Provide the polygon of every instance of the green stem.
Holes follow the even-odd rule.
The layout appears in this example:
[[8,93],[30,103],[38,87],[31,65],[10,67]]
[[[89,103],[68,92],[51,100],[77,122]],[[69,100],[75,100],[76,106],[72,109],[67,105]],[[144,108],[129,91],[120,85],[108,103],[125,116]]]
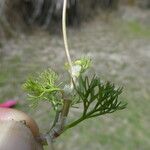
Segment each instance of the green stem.
[[48,132],[50,132],[56,124],[58,121],[60,113],[60,111],[56,111],[55,119],[54,120],[53,124]]
[[55,89],[49,89],[43,90],[45,91],[41,93],[38,97],[38,98],[42,97],[45,93],[51,93],[57,91],[62,91],[58,88],[53,88]]
[[69,129],[75,126],[84,120],[86,119],[83,117],[82,117],[77,120],[66,126],[63,131],[64,132]]
[[99,110],[94,110],[96,109],[92,110],[86,114],[86,119],[90,118],[92,115],[93,114],[97,112]]
[[89,119],[91,115],[97,111],[93,110],[88,113],[86,114],[82,114],[84,115],[77,120],[68,125],[64,128],[63,132],[66,131],[66,130],[71,128],[75,126],[84,120],[88,119],[88,117]]

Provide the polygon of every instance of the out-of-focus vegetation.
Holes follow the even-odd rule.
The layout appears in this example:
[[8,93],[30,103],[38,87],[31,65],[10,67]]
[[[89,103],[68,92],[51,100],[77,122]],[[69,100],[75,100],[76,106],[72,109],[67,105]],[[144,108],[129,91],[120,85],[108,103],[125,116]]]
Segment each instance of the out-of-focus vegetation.
[[[0,5],[0,36],[3,37],[1,36],[11,37],[12,35],[12,30],[23,31],[27,32],[27,30],[31,29],[31,26],[33,30],[37,26],[43,29],[59,30],[57,29],[60,28],[61,24],[61,16],[63,0],[13,0],[15,1],[7,0],[1,0]],[[98,14],[99,10],[102,10],[102,13],[106,13],[118,9],[118,7],[127,5],[132,6],[136,6],[140,7],[144,9],[149,9],[150,7],[150,1],[148,0],[142,0],[144,1],[138,0],[84,0],[80,1],[76,0],[68,0],[67,13],[67,19],[68,25],[78,25],[82,22],[86,21],[92,18]]]
[[[96,119],[85,121],[73,130],[69,130],[55,142],[56,149],[60,150],[64,149],[69,150],[69,149],[76,150],[84,149],[89,150],[109,150],[150,150],[150,134],[149,127],[150,121],[149,117],[150,111],[150,78],[149,80],[150,68],[149,66],[150,62],[150,22],[149,17],[150,11],[148,6],[149,0],[138,1],[134,0],[125,0],[120,2],[117,12],[110,9],[98,8],[96,12],[87,11],[91,16],[89,21],[80,19],[82,23],[78,29],[74,28],[68,29],[69,39],[69,44],[71,48],[71,54],[74,58],[78,58],[82,56],[88,56],[92,58],[94,62],[94,68],[103,79],[110,80],[118,84],[118,86],[124,86],[124,90],[121,99],[128,102],[128,106],[126,110],[109,115]],[[35,110],[29,109],[28,102],[24,93],[21,87],[27,77],[36,72],[40,72],[49,67],[53,68],[57,72],[62,74],[62,78],[66,79],[67,74],[66,74],[62,65],[65,61],[65,57],[63,49],[63,42],[60,36],[42,31],[37,29],[37,25],[24,24],[24,19],[22,20],[23,28],[17,23],[15,27],[11,26],[11,31],[9,22],[3,18],[3,22],[0,26],[0,102],[9,99],[15,99],[19,100],[19,104],[18,109],[22,109],[32,115],[39,124],[41,131],[47,131],[50,122],[54,114],[53,112],[49,113],[50,106],[46,103],[42,104]],[[16,36],[8,40],[3,40],[4,34],[7,30],[15,35],[18,25],[20,33]],[[75,108],[69,115],[74,118],[79,115],[80,109]],[[31,34],[26,35],[21,32],[26,31]],[[126,6],[128,2],[131,6]],[[3,24],[7,24],[8,26],[3,26]],[[86,1],[88,6],[89,1]]]
[[[6,32],[11,29],[6,28],[9,23],[11,25],[12,29],[14,29],[18,31],[27,29],[26,28],[26,26],[29,30],[29,27],[33,27],[37,26],[45,29],[49,29],[56,30],[56,28],[60,28],[61,24],[61,16],[63,0],[35,0],[37,1],[31,0],[13,0],[15,1],[7,0],[2,0],[0,3],[1,4],[0,11],[0,15],[3,19],[0,24],[4,27],[4,31],[6,29]],[[67,11],[67,21],[68,25],[78,25],[82,22],[90,19],[97,14],[99,9],[106,10],[117,9],[117,8],[119,4],[119,0],[84,0],[80,1],[76,0],[68,0]]]

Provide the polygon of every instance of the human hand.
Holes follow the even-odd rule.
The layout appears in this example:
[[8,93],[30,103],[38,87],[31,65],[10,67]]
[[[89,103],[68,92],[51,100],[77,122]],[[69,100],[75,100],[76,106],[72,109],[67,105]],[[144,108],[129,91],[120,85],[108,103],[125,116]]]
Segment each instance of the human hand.
[[0,149],[3,150],[43,150],[42,145],[36,140],[36,136],[40,135],[39,134],[39,131],[37,126],[34,120],[24,113],[20,111],[12,109],[8,109],[0,108]]

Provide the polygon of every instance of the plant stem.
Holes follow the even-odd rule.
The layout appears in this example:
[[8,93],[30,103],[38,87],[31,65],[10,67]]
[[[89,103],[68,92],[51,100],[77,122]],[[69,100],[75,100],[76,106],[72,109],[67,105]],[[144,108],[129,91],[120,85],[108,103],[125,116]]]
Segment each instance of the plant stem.
[[46,140],[48,145],[48,149],[51,150],[55,150],[55,147],[54,147],[52,139],[48,136],[47,135]]
[[82,117],[77,120],[66,126],[63,131],[64,132],[69,129],[75,126],[84,120],[86,119],[83,117]]
[[49,131],[47,132],[50,132],[56,124],[58,121],[60,113],[60,111],[57,111],[55,115],[55,118],[53,123]]
[[61,117],[67,117],[68,115],[71,102],[70,100],[64,100],[63,109],[62,107]]
[[65,49],[65,51],[68,63],[70,67],[70,74],[72,78],[72,63],[69,51],[68,44],[67,36],[66,27],[66,16],[67,4],[67,0],[64,0],[63,8],[62,23],[62,27],[63,37]]
[[[53,125],[51,129],[48,133],[47,138],[48,136],[47,143],[53,142],[52,141],[52,140],[61,134],[64,129],[65,124],[67,116],[68,115],[71,102],[71,101],[64,99],[63,106],[63,107],[60,113],[60,118],[58,113],[58,119],[56,115],[55,119],[57,120],[55,120]],[[69,66],[70,67],[69,71],[71,78],[71,86],[72,84],[73,77],[72,72],[72,63],[69,51],[67,38],[66,27],[66,14],[67,4],[67,0],[64,0],[63,3],[62,21],[62,26],[63,38],[64,42],[65,52]]]

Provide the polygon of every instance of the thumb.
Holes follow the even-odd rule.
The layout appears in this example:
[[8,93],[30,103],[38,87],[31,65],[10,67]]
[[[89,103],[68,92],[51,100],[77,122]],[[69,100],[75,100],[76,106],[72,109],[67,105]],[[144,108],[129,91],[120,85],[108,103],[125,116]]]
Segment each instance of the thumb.
[[5,150],[43,150],[42,146],[37,142],[33,136],[33,135],[29,129],[23,124],[19,122],[13,121],[0,121],[0,149]]

